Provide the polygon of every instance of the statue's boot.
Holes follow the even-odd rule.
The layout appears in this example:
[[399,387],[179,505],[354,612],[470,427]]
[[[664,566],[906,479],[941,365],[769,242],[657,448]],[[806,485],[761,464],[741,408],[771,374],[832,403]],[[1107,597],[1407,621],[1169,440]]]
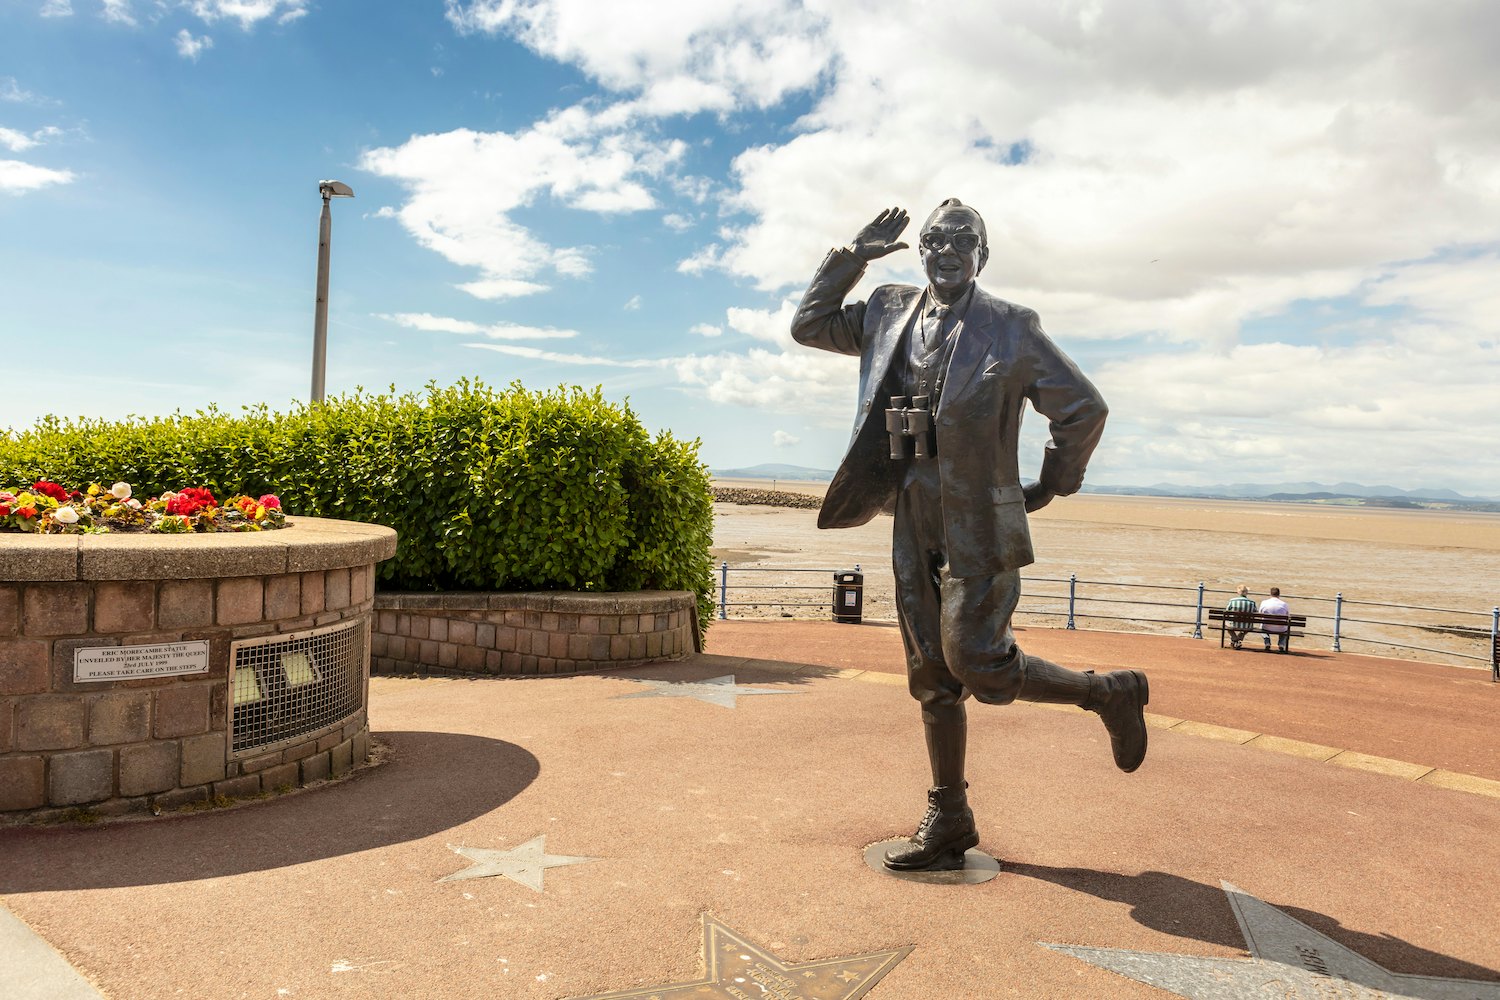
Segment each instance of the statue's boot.
[[885,865],[892,870],[949,870],[962,868],[964,852],[977,845],[978,837],[972,812],[967,803],[965,773],[967,726],[965,706],[961,703],[924,708],[924,733],[934,787],[928,791],[929,808],[908,844],[887,851]]
[[1026,701],[1072,704],[1099,714],[1110,736],[1114,760],[1121,770],[1128,773],[1138,769],[1147,752],[1147,730],[1144,719],[1144,707],[1149,701],[1149,688],[1145,674],[1135,670],[1116,670],[1103,675],[1070,670],[1029,654],[1026,658],[1025,677],[1018,699]]
[[967,804],[965,786],[961,784],[955,787],[940,786],[929,789],[927,811],[908,844],[887,851],[883,862],[888,869],[899,871],[941,871],[962,869],[965,851],[978,845],[978,836],[972,812]]

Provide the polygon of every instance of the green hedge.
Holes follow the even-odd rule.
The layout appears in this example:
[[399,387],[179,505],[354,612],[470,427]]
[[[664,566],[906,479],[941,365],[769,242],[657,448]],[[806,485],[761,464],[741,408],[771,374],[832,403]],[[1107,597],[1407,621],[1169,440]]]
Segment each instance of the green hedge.
[[262,405],[231,416],[212,407],[194,414],[122,421],[42,419],[33,430],[0,434],[0,488],[28,485],[42,477],[73,487],[127,480],[139,496],[204,485],[220,495],[277,493],[288,513],[388,524],[401,535],[397,555],[380,566],[378,579],[388,590],[690,590],[697,593],[701,628],[712,620],[712,500],[707,471],[698,458],[698,442],[649,435],[631,410],[576,387],[529,393],[517,383],[502,393],[467,379],[447,389],[429,385],[425,394],[371,395],[361,392],[275,415]]

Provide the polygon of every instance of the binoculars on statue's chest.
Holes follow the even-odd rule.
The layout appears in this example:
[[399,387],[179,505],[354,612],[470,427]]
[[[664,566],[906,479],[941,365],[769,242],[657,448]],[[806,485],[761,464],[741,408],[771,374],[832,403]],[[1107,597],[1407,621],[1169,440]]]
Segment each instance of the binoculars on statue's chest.
[[888,432],[891,460],[900,460],[908,458],[924,459],[936,457],[937,449],[932,407],[934,397],[927,395],[910,396],[891,396],[889,408],[885,410],[886,428]]

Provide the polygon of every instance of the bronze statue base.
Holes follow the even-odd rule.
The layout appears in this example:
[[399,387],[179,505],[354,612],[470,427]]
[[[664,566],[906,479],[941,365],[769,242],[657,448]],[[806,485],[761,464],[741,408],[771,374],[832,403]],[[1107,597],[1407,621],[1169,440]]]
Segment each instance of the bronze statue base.
[[865,863],[873,870],[887,876],[907,881],[941,885],[970,885],[988,882],[1000,873],[1000,861],[975,848],[965,852],[963,867],[949,870],[935,871],[909,871],[893,870],[886,867],[884,860],[887,850],[908,844],[905,837],[873,844],[866,848],[864,854]]

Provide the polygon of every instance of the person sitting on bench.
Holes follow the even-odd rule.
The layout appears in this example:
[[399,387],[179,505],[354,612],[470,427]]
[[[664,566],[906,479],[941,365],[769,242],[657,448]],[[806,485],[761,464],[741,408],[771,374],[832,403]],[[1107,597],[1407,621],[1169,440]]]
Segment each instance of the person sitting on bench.
[[[1276,634],[1279,653],[1286,654],[1289,650],[1289,621],[1281,623],[1266,623],[1262,625],[1264,643],[1266,652],[1271,651],[1271,635]],[[1259,605],[1259,612],[1268,615],[1279,615],[1289,619],[1290,611],[1288,604],[1280,597],[1279,587],[1271,587],[1269,592],[1270,596]]]
[[1231,646],[1235,650],[1242,649],[1242,643],[1248,631],[1254,627],[1253,619],[1246,617],[1235,617],[1235,615],[1252,615],[1258,611],[1256,603],[1248,596],[1248,590],[1244,584],[1238,588],[1237,595],[1228,602],[1225,609],[1229,616],[1226,623]]

